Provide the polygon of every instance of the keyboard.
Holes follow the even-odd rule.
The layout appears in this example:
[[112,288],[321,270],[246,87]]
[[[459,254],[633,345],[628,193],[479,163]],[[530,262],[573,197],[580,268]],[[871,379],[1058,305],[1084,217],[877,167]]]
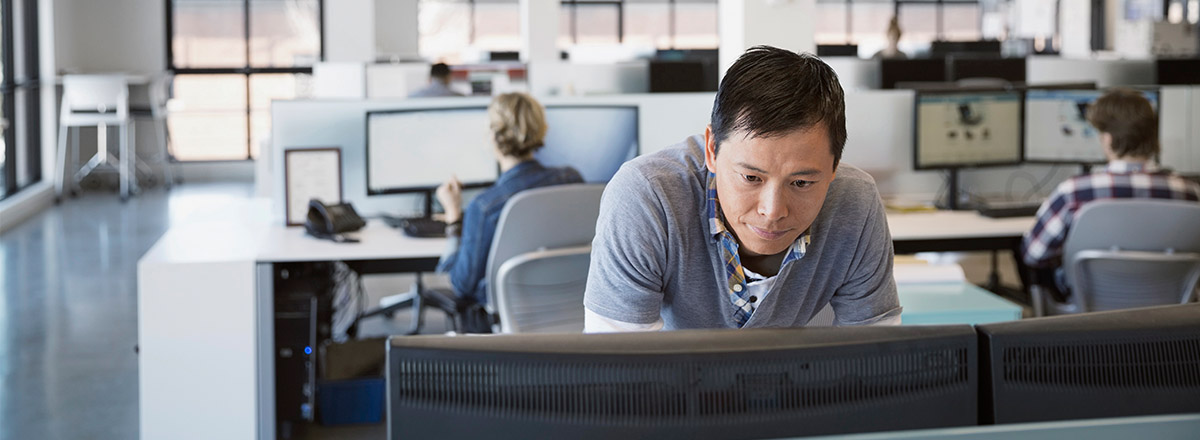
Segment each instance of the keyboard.
[[991,218],[1026,217],[1035,216],[1042,203],[1041,201],[990,201],[978,204],[976,209],[981,215]]
[[445,237],[445,230],[446,224],[441,221],[423,217],[409,218],[383,216],[382,218],[387,225],[402,230],[407,236],[422,238],[428,238]]

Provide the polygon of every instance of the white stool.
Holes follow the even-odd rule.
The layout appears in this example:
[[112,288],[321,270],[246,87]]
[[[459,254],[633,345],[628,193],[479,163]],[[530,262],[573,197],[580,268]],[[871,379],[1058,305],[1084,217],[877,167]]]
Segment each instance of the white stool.
[[[65,75],[63,79],[63,97],[60,111],[56,182],[56,198],[61,201],[69,167],[75,167],[79,153],[78,136],[73,137],[69,161],[67,143],[71,129],[87,126],[97,126],[97,152],[83,167],[72,172],[70,192],[73,196],[77,191],[79,181],[99,167],[106,166],[115,168],[119,174],[121,200],[125,201],[136,191],[134,143],[129,129],[131,121],[128,105],[128,88],[124,75]],[[119,126],[119,152],[116,157],[111,154],[107,145],[107,127],[113,125]]]

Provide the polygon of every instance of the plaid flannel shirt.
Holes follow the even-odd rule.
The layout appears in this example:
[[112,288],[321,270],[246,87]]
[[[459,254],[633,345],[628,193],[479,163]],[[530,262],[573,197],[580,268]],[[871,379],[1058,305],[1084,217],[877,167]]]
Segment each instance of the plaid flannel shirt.
[[1023,236],[1023,262],[1032,267],[1051,267],[1059,264],[1066,236],[1077,212],[1083,205],[1093,200],[1127,198],[1145,198],[1186,200],[1195,201],[1200,200],[1200,186],[1168,172],[1160,170],[1152,163],[1118,161],[1111,161],[1104,171],[1093,174],[1073,177],[1061,183],[1038,211],[1035,226]]

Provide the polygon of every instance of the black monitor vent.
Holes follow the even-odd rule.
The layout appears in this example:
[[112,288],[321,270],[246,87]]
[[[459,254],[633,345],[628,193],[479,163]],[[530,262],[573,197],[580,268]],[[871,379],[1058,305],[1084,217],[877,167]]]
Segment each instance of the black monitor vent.
[[759,353],[747,356],[745,360],[705,359],[701,356],[670,356],[666,359],[645,358],[644,362],[615,361],[610,358],[503,361],[460,358],[438,359],[411,358],[394,363],[393,404],[406,408],[473,413],[477,415],[512,419],[570,421],[613,425],[660,424],[684,424],[727,423],[730,417],[747,421],[776,419],[870,406],[888,402],[897,404],[962,392],[973,386],[968,348],[949,348],[866,356],[801,359],[776,357]]
[[1069,389],[1090,388],[1196,388],[1200,393],[1200,337],[1167,341],[1123,341],[1095,344],[1058,345],[1035,347],[1010,347],[1002,350],[1002,364],[1004,381],[1011,385]]

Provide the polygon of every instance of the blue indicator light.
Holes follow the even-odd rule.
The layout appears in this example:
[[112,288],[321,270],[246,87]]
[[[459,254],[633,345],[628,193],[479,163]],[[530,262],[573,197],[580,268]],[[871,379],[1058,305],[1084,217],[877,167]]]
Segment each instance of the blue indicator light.
[[311,355],[312,353],[312,349],[310,346],[306,346],[304,350],[305,354],[307,355]]

